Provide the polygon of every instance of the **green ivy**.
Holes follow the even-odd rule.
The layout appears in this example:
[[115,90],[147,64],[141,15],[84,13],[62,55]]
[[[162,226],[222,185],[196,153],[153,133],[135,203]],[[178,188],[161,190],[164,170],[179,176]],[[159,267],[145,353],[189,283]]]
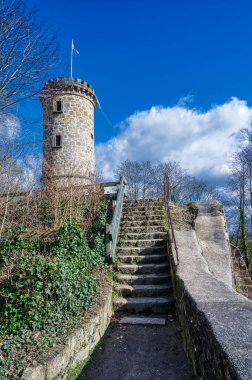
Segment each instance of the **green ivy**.
[[[90,304],[96,300],[99,289],[99,282],[95,275],[95,271],[101,267],[105,268],[105,226],[109,217],[109,207],[108,202],[104,202],[99,216],[93,228],[91,236],[87,239],[84,232],[80,226],[72,224],[66,224],[61,228],[47,241],[32,242],[19,237],[11,241],[1,241],[0,246],[0,265],[6,265],[11,262],[15,269],[9,281],[2,284],[0,300],[0,378],[9,379],[18,379],[26,365],[27,355],[40,341],[43,347],[52,344],[55,334],[60,334],[70,321],[78,321]],[[13,255],[13,252],[26,252],[22,255]]]
[[11,255],[16,251],[17,252],[23,251],[30,252],[36,252],[41,249],[42,242],[31,241],[23,239],[20,235],[11,240],[0,240],[0,264],[1,266],[8,263],[11,259]]

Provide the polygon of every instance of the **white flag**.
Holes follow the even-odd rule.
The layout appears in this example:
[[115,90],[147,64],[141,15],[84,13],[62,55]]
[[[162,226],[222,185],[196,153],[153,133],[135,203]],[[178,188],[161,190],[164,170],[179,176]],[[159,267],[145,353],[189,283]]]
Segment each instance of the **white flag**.
[[72,39],[72,51],[76,53],[77,54],[79,54],[79,52],[75,47]]

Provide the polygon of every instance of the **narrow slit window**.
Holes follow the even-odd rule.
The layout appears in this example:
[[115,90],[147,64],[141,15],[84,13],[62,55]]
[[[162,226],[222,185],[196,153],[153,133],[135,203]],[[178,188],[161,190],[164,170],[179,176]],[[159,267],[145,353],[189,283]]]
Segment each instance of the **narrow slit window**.
[[56,111],[58,112],[62,112],[62,102],[63,101],[59,100],[57,101],[56,102]]
[[61,147],[61,135],[56,135],[55,144],[56,147]]
[[62,113],[63,111],[63,104],[62,100],[58,99],[59,100],[53,100],[53,112],[58,113]]
[[61,135],[57,134],[59,135],[54,135],[53,138],[53,147],[62,147],[62,139]]

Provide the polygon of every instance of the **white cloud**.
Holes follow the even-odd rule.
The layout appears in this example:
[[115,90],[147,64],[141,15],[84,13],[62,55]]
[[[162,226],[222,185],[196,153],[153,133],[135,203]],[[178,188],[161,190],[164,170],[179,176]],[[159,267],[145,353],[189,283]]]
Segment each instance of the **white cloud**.
[[10,114],[0,113],[0,143],[3,139],[5,142],[14,140],[18,135],[20,131],[20,123],[18,118]]
[[137,112],[129,117],[120,125],[121,129],[117,136],[105,143],[97,144],[96,149],[97,166],[103,171],[104,178],[108,180],[113,178],[114,171],[118,164],[126,159],[135,160],[149,160],[153,162],[173,160],[180,161],[183,167],[188,170],[190,174],[210,179],[217,182],[227,174],[228,168],[228,162],[231,156],[237,148],[240,129],[249,127],[252,121],[252,108],[248,107],[247,103],[236,98],[230,100],[222,105],[215,106],[206,112],[202,112],[195,109],[190,109],[181,103],[173,107],[153,107],[147,111]]
[[[37,184],[40,175],[42,163],[41,155],[35,154],[30,151],[28,142],[22,140],[23,137],[27,137],[25,133],[21,129],[20,121],[15,115],[0,113],[0,160],[3,159],[2,166],[0,161],[0,188],[2,192],[9,190],[13,191],[20,190],[30,190],[33,186]],[[23,145],[22,142],[27,143],[27,146]],[[30,147],[34,147],[32,143]]]

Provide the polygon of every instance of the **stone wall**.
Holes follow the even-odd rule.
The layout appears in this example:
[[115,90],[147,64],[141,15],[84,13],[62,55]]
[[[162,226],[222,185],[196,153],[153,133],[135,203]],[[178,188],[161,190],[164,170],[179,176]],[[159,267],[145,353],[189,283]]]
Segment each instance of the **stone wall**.
[[236,290],[240,293],[252,300],[252,280],[251,275],[248,269],[247,269],[245,261],[239,249],[235,247],[232,247],[232,269],[234,285]]
[[[75,80],[62,78],[61,80],[54,80],[47,82],[42,91],[40,98],[43,106],[44,126],[43,149],[43,179],[52,177],[60,183],[65,184],[65,180],[71,178],[76,178],[72,182],[79,185],[83,183],[87,183],[86,178],[93,177],[95,168],[94,155],[94,110],[97,100],[92,87],[77,79]],[[57,111],[56,101],[61,101],[62,111]],[[59,146],[55,145],[56,136],[60,136],[61,141]]]
[[[223,252],[223,247],[229,247],[221,239],[226,236],[224,212],[219,203],[210,203],[205,216],[211,218],[212,234],[215,240],[209,243],[207,254],[215,258],[215,263],[207,259],[204,254],[204,244],[202,245],[202,234],[200,240],[194,228],[197,224],[197,216],[193,225],[179,228],[175,227],[175,234],[179,252],[179,264],[176,263],[174,248],[170,243],[169,252],[176,304],[176,312],[188,358],[192,365],[196,379],[222,380],[231,379],[240,379],[247,380],[251,379],[252,367],[252,302],[238,293],[229,285],[230,272],[221,279],[220,270],[216,271],[219,255],[222,266],[221,270],[224,271],[223,258],[228,252]],[[207,218],[201,218],[201,230],[207,231]],[[198,215],[204,216],[203,207]],[[226,271],[231,271],[228,263]],[[217,227],[214,232],[214,224]],[[219,221],[222,216],[223,222]],[[196,209],[200,204],[196,204]]]
[[112,289],[111,286],[103,296],[103,304],[93,317],[88,318],[84,325],[74,331],[66,337],[64,344],[58,345],[52,349],[37,361],[37,363],[32,367],[27,368],[22,375],[21,380],[67,380],[69,371],[74,370],[77,368],[82,368],[92,352],[104,334],[110,322],[113,312]]

